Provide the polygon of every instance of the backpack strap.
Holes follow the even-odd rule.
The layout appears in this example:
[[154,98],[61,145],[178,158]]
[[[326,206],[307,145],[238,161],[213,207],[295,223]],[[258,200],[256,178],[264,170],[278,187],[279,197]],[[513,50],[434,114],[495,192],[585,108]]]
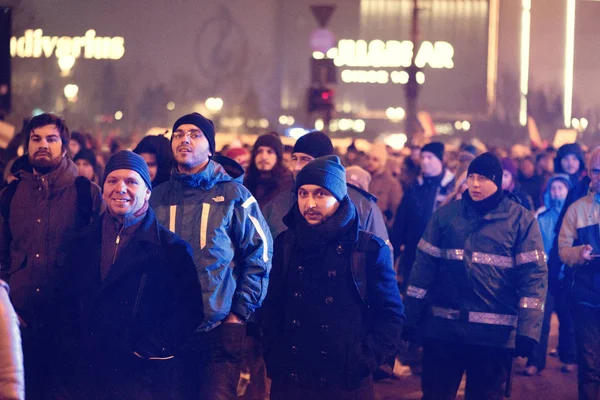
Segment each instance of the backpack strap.
[[76,178],[74,183],[76,188],[77,208],[77,213],[79,217],[79,224],[78,228],[85,227],[90,223],[93,213],[93,201],[91,193],[91,182],[85,177],[80,176]]
[[373,235],[372,234],[361,230],[359,233],[358,241],[352,251],[351,258],[351,269],[355,285],[359,295],[364,304],[367,305],[368,301],[367,274],[367,265],[366,254],[368,250],[368,247]]

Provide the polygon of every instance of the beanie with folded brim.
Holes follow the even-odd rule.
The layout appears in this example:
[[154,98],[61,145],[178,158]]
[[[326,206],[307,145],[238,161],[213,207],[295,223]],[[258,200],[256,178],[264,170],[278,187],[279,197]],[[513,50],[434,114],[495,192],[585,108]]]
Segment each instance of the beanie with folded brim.
[[122,169],[135,171],[139,174],[145,183],[148,189],[152,190],[152,187],[149,170],[145,161],[141,156],[131,151],[123,150],[116,153],[110,157],[106,165],[102,181],[103,186],[106,179],[111,172]]
[[297,193],[301,186],[310,184],[319,186],[329,191],[338,201],[342,201],[347,195],[346,174],[345,170],[337,156],[330,156],[318,157],[306,165],[298,174],[296,178],[296,184],[295,188]]
[[484,176],[494,182],[498,189],[502,189],[502,182],[503,168],[498,157],[491,153],[487,152],[482,154],[474,159],[469,165],[468,169],[467,176],[474,173]]
[[216,145],[215,138],[215,130],[213,122],[209,119],[196,112],[188,114],[181,117],[175,122],[172,130],[171,143],[173,139],[173,134],[181,125],[188,124],[194,125],[202,131],[208,142],[211,155],[215,155],[215,149]]

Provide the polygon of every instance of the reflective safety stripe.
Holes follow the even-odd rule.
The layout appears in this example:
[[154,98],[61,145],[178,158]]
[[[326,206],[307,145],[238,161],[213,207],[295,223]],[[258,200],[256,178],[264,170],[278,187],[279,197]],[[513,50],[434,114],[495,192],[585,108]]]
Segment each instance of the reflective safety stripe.
[[543,301],[537,298],[528,297],[524,297],[520,299],[519,306],[520,308],[533,309],[541,311],[544,311],[544,307],[545,305]]
[[408,286],[407,289],[407,296],[412,297],[419,299],[423,299],[425,296],[427,292],[427,290],[414,286]]
[[210,204],[204,203],[202,205],[202,209],[200,229],[200,249],[202,249],[206,246],[206,242],[207,228],[210,209]]
[[518,317],[514,315],[500,314],[487,313],[475,312],[469,312],[469,322],[486,324],[495,325],[501,325],[517,327]]
[[169,226],[169,230],[174,233],[175,233],[175,228],[176,216],[177,206],[175,205],[171,205],[170,208]]
[[539,250],[534,250],[532,251],[524,252],[516,255],[515,259],[517,266],[525,264],[531,262],[539,263],[541,261],[546,261],[546,256],[544,252]]
[[429,243],[425,240],[421,239],[418,244],[418,249],[434,257],[439,258],[455,260],[463,260],[464,256],[464,250],[460,249],[442,249],[435,246]]
[[[476,312],[468,312],[468,322],[495,325],[511,326],[516,327],[518,319],[518,317],[513,315]],[[431,310],[432,315],[441,318],[453,320],[460,320],[461,312],[457,310],[433,306]]]
[[268,242],[265,234],[263,229],[259,222],[254,216],[250,215],[248,215],[248,217],[254,226],[263,243],[263,255],[262,257],[264,262],[268,262],[269,258],[268,257]]
[[514,263],[512,257],[490,254],[486,253],[474,252],[471,257],[472,262],[477,263],[490,265],[495,266],[501,268],[510,268],[514,267]]
[[242,204],[242,208],[246,209],[251,205],[257,202],[255,198],[252,196],[251,196]]

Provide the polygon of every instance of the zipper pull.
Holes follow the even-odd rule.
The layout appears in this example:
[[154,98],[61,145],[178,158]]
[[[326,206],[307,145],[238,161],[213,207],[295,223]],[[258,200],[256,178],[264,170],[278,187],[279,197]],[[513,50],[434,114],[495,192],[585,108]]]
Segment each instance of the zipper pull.
[[118,245],[120,242],[120,235],[118,235],[116,239],[116,244]]

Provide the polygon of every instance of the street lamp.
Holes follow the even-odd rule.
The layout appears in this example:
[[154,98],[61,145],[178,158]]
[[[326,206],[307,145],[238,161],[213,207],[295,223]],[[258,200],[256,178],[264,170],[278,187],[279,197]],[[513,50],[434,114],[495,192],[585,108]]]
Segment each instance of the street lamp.
[[211,112],[216,113],[222,110],[224,103],[222,98],[216,97],[217,98],[210,97],[205,101],[205,105],[207,109]]
[[75,57],[71,55],[72,56],[63,56],[58,58],[58,64],[61,71],[61,76],[64,77],[68,77],[75,63]]

